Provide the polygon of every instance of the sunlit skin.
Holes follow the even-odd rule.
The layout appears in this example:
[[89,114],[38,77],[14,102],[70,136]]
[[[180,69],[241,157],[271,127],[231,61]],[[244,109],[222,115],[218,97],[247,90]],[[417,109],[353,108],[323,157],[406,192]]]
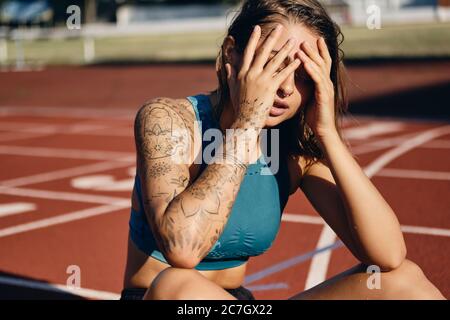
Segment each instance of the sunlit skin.
[[[278,39],[273,49],[269,59],[273,57],[283,46],[289,38],[293,38],[296,42],[295,49],[291,51],[285,63],[280,68],[284,67],[295,58],[300,58],[302,62],[300,66],[283,82],[277,91],[277,95],[276,99],[288,104],[288,110],[281,115],[277,116],[269,115],[265,124],[265,128],[273,127],[293,117],[300,109],[305,107],[307,102],[311,102],[310,100],[314,92],[314,83],[311,76],[315,70],[315,62],[308,58],[307,52],[319,56],[321,47],[323,53],[327,52],[325,44],[319,41],[320,37],[312,32],[302,24],[295,24],[284,22],[279,22],[283,26]],[[238,71],[242,64],[242,56],[237,51],[233,50],[234,46],[234,40],[230,37],[226,37],[224,44],[224,53]],[[219,122],[222,129],[230,127],[235,117],[234,107],[229,104],[225,107]],[[257,49],[262,45],[268,32],[266,31],[258,42]],[[269,31],[275,27],[275,24],[264,26],[264,29]],[[213,103],[217,102],[217,97],[212,94],[211,99]],[[334,94],[332,86],[327,93],[331,96]],[[324,70],[323,78],[329,77],[329,68],[328,70],[328,76]],[[308,42],[310,49],[304,47]],[[332,112],[333,106],[329,106],[330,112]],[[329,61],[331,66],[331,58]],[[311,69],[308,65],[312,65]]]
[[[295,49],[290,52],[288,60],[299,58],[302,64],[278,87],[275,99],[288,104],[288,110],[279,116],[268,115],[264,128],[273,127],[291,118],[303,107],[308,111],[306,115],[307,123],[318,139],[326,157],[305,169],[301,157],[290,160],[290,174],[293,178],[295,188],[300,188],[312,205],[350,251],[361,263],[357,267],[338,275],[307,291],[294,295],[289,299],[440,299],[444,298],[437,288],[426,278],[419,266],[406,258],[406,245],[395,213],[366,175],[338,134],[334,117],[334,88],[330,78],[331,60],[324,41],[301,24],[291,24],[284,20],[280,36],[272,48],[275,52],[281,49],[288,39],[292,37],[297,41]],[[156,276],[154,283],[143,298],[150,299],[236,299],[222,288],[232,282],[242,283],[246,268],[231,270],[225,277],[218,273],[208,278],[193,268],[166,267],[162,272],[153,272]],[[367,275],[364,268],[368,265],[377,265],[381,270],[382,290],[369,290],[366,285]],[[224,57],[238,71],[242,63],[242,57],[234,48],[234,39],[227,37],[224,43]],[[222,130],[232,127],[236,114],[234,105],[226,105],[220,119],[220,126]],[[256,48],[263,43],[265,36],[274,27],[264,26],[264,32]],[[210,97],[212,104],[217,103],[217,97],[213,93]],[[144,272],[143,282],[150,272]]]

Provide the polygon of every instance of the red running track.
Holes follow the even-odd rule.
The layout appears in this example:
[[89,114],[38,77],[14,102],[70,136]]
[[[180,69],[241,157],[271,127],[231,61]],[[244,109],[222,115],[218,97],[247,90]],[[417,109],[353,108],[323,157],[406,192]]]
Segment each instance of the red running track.
[[[134,148],[132,125],[134,110],[103,107],[93,109],[70,107],[47,108],[41,100],[39,109],[23,102],[15,108],[10,102],[0,104],[0,272],[0,296],[17,291],[27,297],[32,291],[39,297],[52,294],[50,290],[64,290],[69,276],[67,268],[73,265],[80,267],[82,290],[75,292],[80,296],[99,299],[116,299],[121,289],[125,261],[129,211],[129,201],[135,167]],[[450,183],[450,126],[446,122],[412,121],[363,117],[346,118],[344,132],[359,163],[397,214],[402,225],[408,248],[408,257],[420,265],[430,280],[449,298],[450,294],[450,278],[448,249],[450,244],[450,199],[448,195]],[[299,191],[290,198],[283,215],[283,222],[276,240],[269,251],[250,260],[246,278],[246,286],[252,289],[257,299],[284,299],[323,279],[328,278],[352,266],[357,262],[346,249],[338,244],[302,193]]]

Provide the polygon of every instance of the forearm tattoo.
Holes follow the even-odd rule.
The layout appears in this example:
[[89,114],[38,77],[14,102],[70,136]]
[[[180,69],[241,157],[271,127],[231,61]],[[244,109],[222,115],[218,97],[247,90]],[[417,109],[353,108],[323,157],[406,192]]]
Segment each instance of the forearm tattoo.
[[[166,254],[189,250],[200,260],[205,256],[220,236],[228,219],[247,166],[230,154],[226,154],[227,158],[233,160],[225,163],[215,163],[209,164],[193,183],[189,184],[189,165],[174,163],[172,156],[189,152],[185,146],[189,143],[193,143],[195,119],[191,113],[170,99],[156,99],[139,110],[135,123],[135,132],[138,168],[141,178],[143,203],[146,215],[153,230],[154,236],[162,251]],[[183,131],[189,133],[184,135],[178,134]]]
[[264,103],[259,98],[253,99],[243,98],[239,103],[239,112],[235,123],[237,126],[246,128],[248,127],[257,129],[261,129],[264,125],[265,120],[267,117],[267,110],[263,106]]

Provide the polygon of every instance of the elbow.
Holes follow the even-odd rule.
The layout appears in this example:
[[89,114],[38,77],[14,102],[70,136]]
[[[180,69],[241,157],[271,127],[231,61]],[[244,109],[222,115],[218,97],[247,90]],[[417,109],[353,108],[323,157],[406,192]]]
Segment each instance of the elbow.
[[394,249],[386,250],[375,255],[370,256],[366,254],[360,260],[364,265],[369,266],[375,266],[379,268],[381,272],[389,272],[399,268],[406,259],[407,251],[404,244],[398,248]]
[[386,258],[379,265],[381,271],[386,272],[392,271],[400,267],[405,260],[406,258],[407,251],[405,246],[403,246],[403,247],[390,253],[390,254],[386,255]]
[[200,262],[198,258],[197,258],[192,254],[186,254],[185,252],[181,252],[177,250],[174,250],[169,253],[165,253],[164,256],[171,267],[177,268],[190,269],[194,269],[198,264]]

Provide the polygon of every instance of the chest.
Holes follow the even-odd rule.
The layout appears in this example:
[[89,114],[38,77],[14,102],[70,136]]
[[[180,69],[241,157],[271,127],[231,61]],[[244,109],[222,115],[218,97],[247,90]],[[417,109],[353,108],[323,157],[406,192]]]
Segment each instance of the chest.
[[273,174],[267,164],[255,164],[249,166],[242,182],[229,216],[227,223],[221,235],[205,258],[206,260],[211,259],[221,259],[243,257],[256,256],[261,254],[270,248],[279,230],[282,212],[288,199],[290,190],[289,185],[289,173],[286,166],[280,167],[278,172]]

